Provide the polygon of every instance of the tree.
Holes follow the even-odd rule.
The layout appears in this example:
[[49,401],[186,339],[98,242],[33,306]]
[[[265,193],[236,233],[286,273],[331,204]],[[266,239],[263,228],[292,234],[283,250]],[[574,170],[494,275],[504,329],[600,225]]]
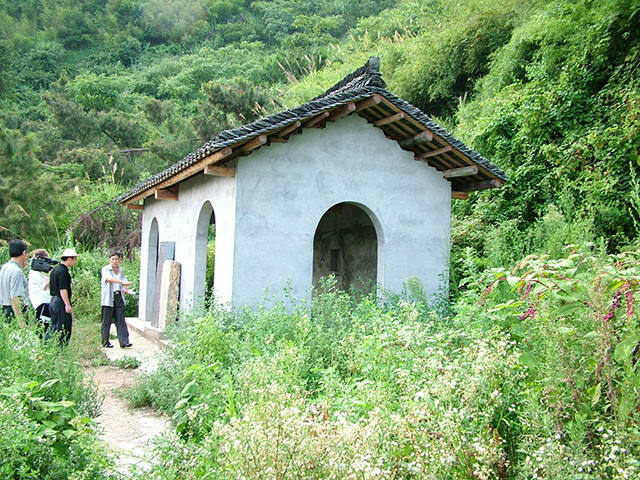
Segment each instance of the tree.
[[57,235],[55,218],[63,211],[63,185],[34,155],[33,141],[32,137],[24,137],[14,131],[0,129],[0,237],[6,240],[20,237],[35,245],[43,245],[56,239]]

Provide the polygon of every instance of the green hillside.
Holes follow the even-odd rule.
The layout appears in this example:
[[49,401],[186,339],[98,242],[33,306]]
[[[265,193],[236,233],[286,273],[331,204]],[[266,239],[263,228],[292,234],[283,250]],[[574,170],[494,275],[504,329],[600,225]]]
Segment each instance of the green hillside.
[[[173,345],[155,373],[144,377],[124,394],[133,405],[149,405],[170,415],[174,429],[154,446],[155,465],[130,477],[144,479],[581,479],[638,479],[640,468],[640,315],[637,308],[640,275],[640,0],[388,0],[384,1],[118,0],[0,0],[0,242],[18,236],[53,250],[74,241],[84,250],[74,274],[74,334],[70,348],[62,352],[38,338],[30,325],[0,325],[0,439],[0,474],[13,479],[121,479],[90,421],[98,413],[97,393],[83,380],[78,361],[99,358],[99,294],[95,273],[106,258],[105,246],[130,246],[127,270],[137,282],[136,215],[108,202],[138,181],[180,159],[218,131],[309,100],[376,55],[389,89],[417,106],[508,173],[509,181],[502,188],[470,194],[469,200],[454,200],[449,298],[426,299],[421,286],[409,281],[402,292],[382,292],[377,296],[339,291],[329,277],[308,302],[232,310],[211,308],[183,316],[170,334]],[[0,243],[0,259],[8,254]]]
[[[462,258],[461,249],[472,248],[480,268],[514,259],[546,245],[544,215],[568,224],[555,246],[571,241],[602,241],[610,252],[632,242],[637,234],[638,197],[634,179],[640,160],[638,153],[638,5],[636,1],[572,2],[563,0],[502,2],[438,0],[429,1],[303,2],[100,0],[85,2],[0,1],[0,93],[0,144],[2,148],[2,237],[22,236],[31,241],[57,241],[70,224],[84,243],[93,244],[98,233],[124,229],[133,219],[116,226],[104,218],[78,220],[75,216],[172,163],[221,130],[308,100],[375,54],[381,57],[382,71],[390,89],[428,113],[507,172],[511,181],[502,189],[473,195],[471,201],[455,202],[454,259]],[[52,195],[36,197],[30,192],[48,190]],[[121,233],[111,242],[123,242]]]

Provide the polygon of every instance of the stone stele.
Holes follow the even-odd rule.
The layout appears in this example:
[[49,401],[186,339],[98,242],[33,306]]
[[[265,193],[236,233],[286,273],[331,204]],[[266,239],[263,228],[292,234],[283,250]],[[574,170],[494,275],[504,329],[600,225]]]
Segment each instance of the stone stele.
[[158,328],[163,331],[167,326],[171,324],[176,320],[179,298],[181,270],[181,264],[175,261],[169,260],[165,260],[162,267],[160,299],[159,300]]

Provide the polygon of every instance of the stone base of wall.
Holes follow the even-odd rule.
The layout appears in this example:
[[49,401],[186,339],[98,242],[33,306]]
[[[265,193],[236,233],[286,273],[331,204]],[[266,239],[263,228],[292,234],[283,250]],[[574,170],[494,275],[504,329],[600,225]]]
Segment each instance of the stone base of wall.
[[134,317],[126,317],[125,320],[129,329],[132,330],[156,344],[164,350],[168,344],[165,333],[161,330],[152,326],[150,322],[146,322]]

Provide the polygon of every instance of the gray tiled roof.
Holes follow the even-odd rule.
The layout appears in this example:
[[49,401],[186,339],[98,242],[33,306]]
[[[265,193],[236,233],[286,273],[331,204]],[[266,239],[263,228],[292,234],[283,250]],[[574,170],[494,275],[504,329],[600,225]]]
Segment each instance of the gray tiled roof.
[[443,139],[476,163],[502,180],[507,180],[505,173],[477,152],[472,150],[437,124],[421,110],[386,90],[386,85],[380,74],[378,58],[372,57],[365,65],[349,75],[319,96],[297,107],[270,115],[246,125],[221,132],[201,147],[168,168],[144,181],[131,190],[118,197],[115,202],[123,202],[168,179],[221,148],[231,146],[266,133],[272,132],[290,125],[296,121],[308,118],[325,111],[379,94],[398,108],[418,121],[425,127]]

